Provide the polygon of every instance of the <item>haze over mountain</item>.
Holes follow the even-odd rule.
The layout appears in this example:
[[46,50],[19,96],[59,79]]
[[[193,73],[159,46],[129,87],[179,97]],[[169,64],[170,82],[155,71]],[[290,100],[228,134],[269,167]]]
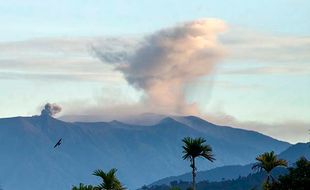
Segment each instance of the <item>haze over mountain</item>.
[[[119,121],[105,122],[66,122],[53,118],[48,113],[40,116],[26,117],[19,117],[0,119],[0,148],[1,152],[0,163],[0,183],[4,189],[17,190],[27,187],[33,190],[42,190],[68,189],[73,185],[82,182],[88,184],[97,184],[98,180],[90,174],[96,169],[108,170],[114,167],[118,169],[118,175],[120,179],[129,189],[133,189],[167,176],[179,175],[190,170],[188,163],[182,160],[181,139],[186,136],[199,137],[204,137],[212,147],[217,160],[212,164],[205,162],[198,161],[199,170],[204,170],[220,166],[238,164],[247,164],[253,162],[258,153],[273,150],[279,153],[291,145],[256,132],[222,126],[218,126],[194,116],[178,117],[166,117],[153,125],[141,125],[127,124]],[[53,146],[60,138],[64,139],[62,145],[54,150]]]

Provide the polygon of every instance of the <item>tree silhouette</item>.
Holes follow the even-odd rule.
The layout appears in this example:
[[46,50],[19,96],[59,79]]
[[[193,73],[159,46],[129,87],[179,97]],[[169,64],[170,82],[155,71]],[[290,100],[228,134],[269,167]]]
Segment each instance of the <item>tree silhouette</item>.
[[85,185],[82,183],[81,182],[77,188],[77,186],[73,186],[72,189],[73,190],[94,190],[94,187],[90,185]]
[[95,190],[124,190],[126,189],[117,178],[115,174],[116,174],[117,170],[117,169],[114,168],[109,171],[110,172],[105,173],[104,171],[100,170],[95,170],[93,174],[94,175],[99,177],[102,179],[102,183],[95,187]]
[[257,157],[256,156],[257,163],[254,164],[252,168],[253,170],[264,171],[267,173],[267,178],[264,185],[264,188],[268,190],[270,189],[270,182],[269,184],[270,177],[274,182],[274,178],[271,174],[271,171],[275,168],[281,166],[287,166],[287,161],[282,159],[278,159],[276,155],[275,155],[273,151],[269,152],[267,152],[262,154]]
[[293,190],[291,189],[298,190],[305,190],[309,188],[310,186],[310,161],[305,158],[306,157],[301,157],[295,164],[295,166],[289,168],[289,172],[287,174],[280,176],[278,182],[274,183],[273,184],[272,190]]
[[196,190],[196,184],[195,180],[196,174],[196,170],[197,170],[195,162],[195,158],[200,157],[204,158],[212,162],[215,160],[214,156],[212,153],[212,149],[210,145],[206,144],[205,145],[206,140],[202,138],[196,138],[186,137],[181,141],[185,144],[182,146],[183,150],[183,159],[189,160],[191,164],[190,165],[191,169],[192,167],[192,189],[195,190]]

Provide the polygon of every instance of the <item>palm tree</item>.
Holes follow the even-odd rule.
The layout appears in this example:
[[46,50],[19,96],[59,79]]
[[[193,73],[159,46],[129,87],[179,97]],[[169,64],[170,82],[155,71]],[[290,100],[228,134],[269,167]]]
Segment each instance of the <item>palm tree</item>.
[[73,186],[72,189],[73,190],[94,190],[94,188],[90,185],[85,185],[82,183],[81,182],[77,188],[77,186]]
[[287,167],[287,161],[283,159],[278,159],[276,155],[275,155],[273,151],[270,152],[267,152],[262,154],[257,157],[256,156],[257,163],[254,164],[252,168],[252,169],[260,171],[264,170],[267,174],[267,178],[265,182],[265,188],[268,190],[270,187],[269,181],[271,177],[274,182],[274,178],[271,174],[271,171],[275,168],[281,166]]
[[122,186],[121,182],[118,180],[115,174],[117,171],[118,170],[114,168],[109,171],[110,172],[105,173],[104,171],[100,170],[95,170],[93,174],[94,175],[102,178],[102,183],[95,187],[96,190],[125,190],[126,188]]
[[190,161],[190,166],[192,169],[192,189],[194,190],[196,189],[195,185],[196,186],[195,182],[196,172],[195,158],[198,157],[202,157],[212,162],[215,160],[214,156],[212,153],[212,149],[210,145],[206,144],[203,144],[207,141],[205,139],[201,138],[196,138],[186,137],[181,141],[185,144],[182,146],[183,150],[183,157],[184,161],[186,159]]

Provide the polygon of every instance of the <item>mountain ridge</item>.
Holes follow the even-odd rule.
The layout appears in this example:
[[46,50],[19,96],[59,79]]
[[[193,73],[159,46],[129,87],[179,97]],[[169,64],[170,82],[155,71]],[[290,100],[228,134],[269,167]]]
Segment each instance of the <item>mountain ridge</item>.
[[[17,179],[24,185],[31,186],[33,190],[45,188],[46,190],[59,189],[68,189],[73,185],[82,182],[88,184],[96,184],[98,180],[90,174],[96,169],[108,170],[114,167],[118,168],[118,176],[125,185],[131,189],[137,188],[168,175],[176,175],[180,173],[184,173],[189,170],[188,163],[182,160],[182,139],[186,136],[206,138],[207,142],[213,147],[217,160],[214,164],[203,162],[198,159],[198,164],[201,169],[213,168],[230,164],[245,164],[250,162],[258,152],[274,149],[279,152],[287,148],[291,144],[280,141],[259,133],[224,127],[219,127],[206,121],[198,125],[193,122],[189,124],[182,123],[171,117],[166,117],[156,124],[152,125],[143,125],[127,124],[122,121],[100,122],[67,122],[44,115],[45,116],[19,117],[0,119],[0,149],[3,156],[0,159],[0,183],[4,189],[16,190],[23,187],[14,183]],[[64,139],[62,145],[56,149],[51,148],[60,138]],[[32,175],[19,177],[19,174],[26,170]],[[183,120],[189,122],[198,118],[187,118]],[[233,138],[238,139],[237,143]],[[7,171],[11,175],[6,175]]]
[[[253,163],[252,164],[242,165],[232,165],[219,167],[212,169],[204,171],[198,171],[196,178],[197,182],[206,180],[214,182],[218,182],[223,180],[223,178],[226,180],[231,180],[236,179],[240,176],[245,177],[251,173],[253,173],[252,169]],[[294,165],[294,164],[299,158],[303,156],[310,160],[310,143],[296,143],[280,153],[277,157],[287,160],[290,166]],[[149,186],[167,184],[165,185],[169,185],[171,181],[190,181],[192,176],[190,172],[176,176],[172,176],[161,179],[150,184]]]

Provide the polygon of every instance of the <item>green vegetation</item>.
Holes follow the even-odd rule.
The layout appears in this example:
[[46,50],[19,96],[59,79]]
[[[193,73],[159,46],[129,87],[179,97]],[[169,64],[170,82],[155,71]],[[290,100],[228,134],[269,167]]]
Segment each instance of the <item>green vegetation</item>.
[[106,173],[101,170],[98,170],[94,171],[93,175],[100,177],[102,179],[102,183],[98,186],[97,187],[101,190],[124,190],[127,188],[124,188],[119,180],[117,179],[115,174],[116,174],[117,169],[114,168],[110,170],[110,171]]
[[287,161],[282,159],[278,159],[274,153],[273,151],[271,152],[267,152],[260,155],[256,158],[257,162],[257,163],[253,165],[252,169],[261,171],[265,171],[267,174],[267,178],[264,185],[264,189],[269,190],[270,190],[271,186],[270,181],[270,177],[274,183],[275,179],[274,178],[271,174],[271,171],[275,168],[281,166],[287,166]]
[[272,184],[272,190],[305,190],[309,188],[310,186],[310,161],[308,160],[304,157],[302,157],[296,162],[295,167],[290,167],[289,169],[289,173],[286,175],[280,176],[278,181]]
[[172,190],[181,190],[179,187],[173,186],[169,189]]
[[196,184],[195,180],[197,168],[196,169],[195,158],[200,157],[202,157],[212,162],[215,160],[214,156],[212,153],[212,149],[210,145],[205,144],[206,140],[202,138],[195,138],[195,139],[188,137],[186,137],[182,140],[184,144],[182,147],[183,147],[183,159],[186,159],[190,161],[190,166],[192,169],[192,190],[196,190]]
[[[295,167],[285,168],[277,168],[272,171],[274,178],[274,182],[269,185],[270,190],[307,190],[310,186],[310,161],[303,157],[296,162]],[[266,171],[265,170],[256,173],[250,174],[246,177],[239,177],[238,179],[221,181],[222,182],[214,182],[202,181],[197,183],[197,190],[248,190],[261,190],[265,188],[264,183],[266,176]],[[144,190],[170,190],[177,187],[181,190],[187,190],[191,186],[191,182],[178,181],[174,181],[169,185],[160,185],[149,187],[144,187]],[[278,180],[275,179],[278,177]]]
[[72,190],[94,190],[94,187],[90,185],[85,185],[82,183],[80,183],[78,187],[76,186],[73,187]]
[[[251,169],[259,171],[244,177],[239,177],[238,179],[228,180],[223,180],[219,182],[200,181],[196,184],[195,180],[197,168],[196,169],[195,159],[199,157],[206,159],[212,163],[215,159],[210,145],[206,144],[206,140],[202,138],[194,138],[186,137],[181,141],[184,143],[182,147],[183,149],[183,160],[190,160],[190,166],[192,169],[192,182],[176,181],[172,181],[169,185],[143,186],[140,190],[221,190],[263,190],[307,190],[310,186],[310,161],[303,157],[296,162],[295,167],[291,167],[287,169],[287,161],[283,159],[278,159],[273,151],[264,153],[256,157],[256,162]],[[94,170],[93,175],[101,178],[103,182],[96,186],[80,184],[78,186],[73,186],[71,190],[124,190],[126,189],[117,178],[116,175],[117,169],[114,168],[105,173],[103,170]]]
[[104,170],[95,170],[93,174],[94,175],[99,177],[102,179],[102,183],[94,187],[91,185],[85,185],[81,183],[80,184],[78,187],[74,186],[73,186],[72,190],[124,190],[126,189],[117,178],[116,175],[117,169],[114,168],[107,172],[102,171]]
[[[263,170],[262,172],[252,173],[245,177],[240,177],[236,179],[230,180],[225,180],[217,182],[201,181],[196,184],[196,189],[199,190],[262,190],[262,184],[266,178],[266,174]],[[159,185],[146,188],[143,189],[146,190],[170,190],[172,186],[173,187],[178,187],[182,190],[187,190],[192,186],[191,182],[179,181],[174,181],[167,185]],[[283,168],[278,168],[273,171],[273,175],[276,177],[282,174],[287,172],[287,169]]]

